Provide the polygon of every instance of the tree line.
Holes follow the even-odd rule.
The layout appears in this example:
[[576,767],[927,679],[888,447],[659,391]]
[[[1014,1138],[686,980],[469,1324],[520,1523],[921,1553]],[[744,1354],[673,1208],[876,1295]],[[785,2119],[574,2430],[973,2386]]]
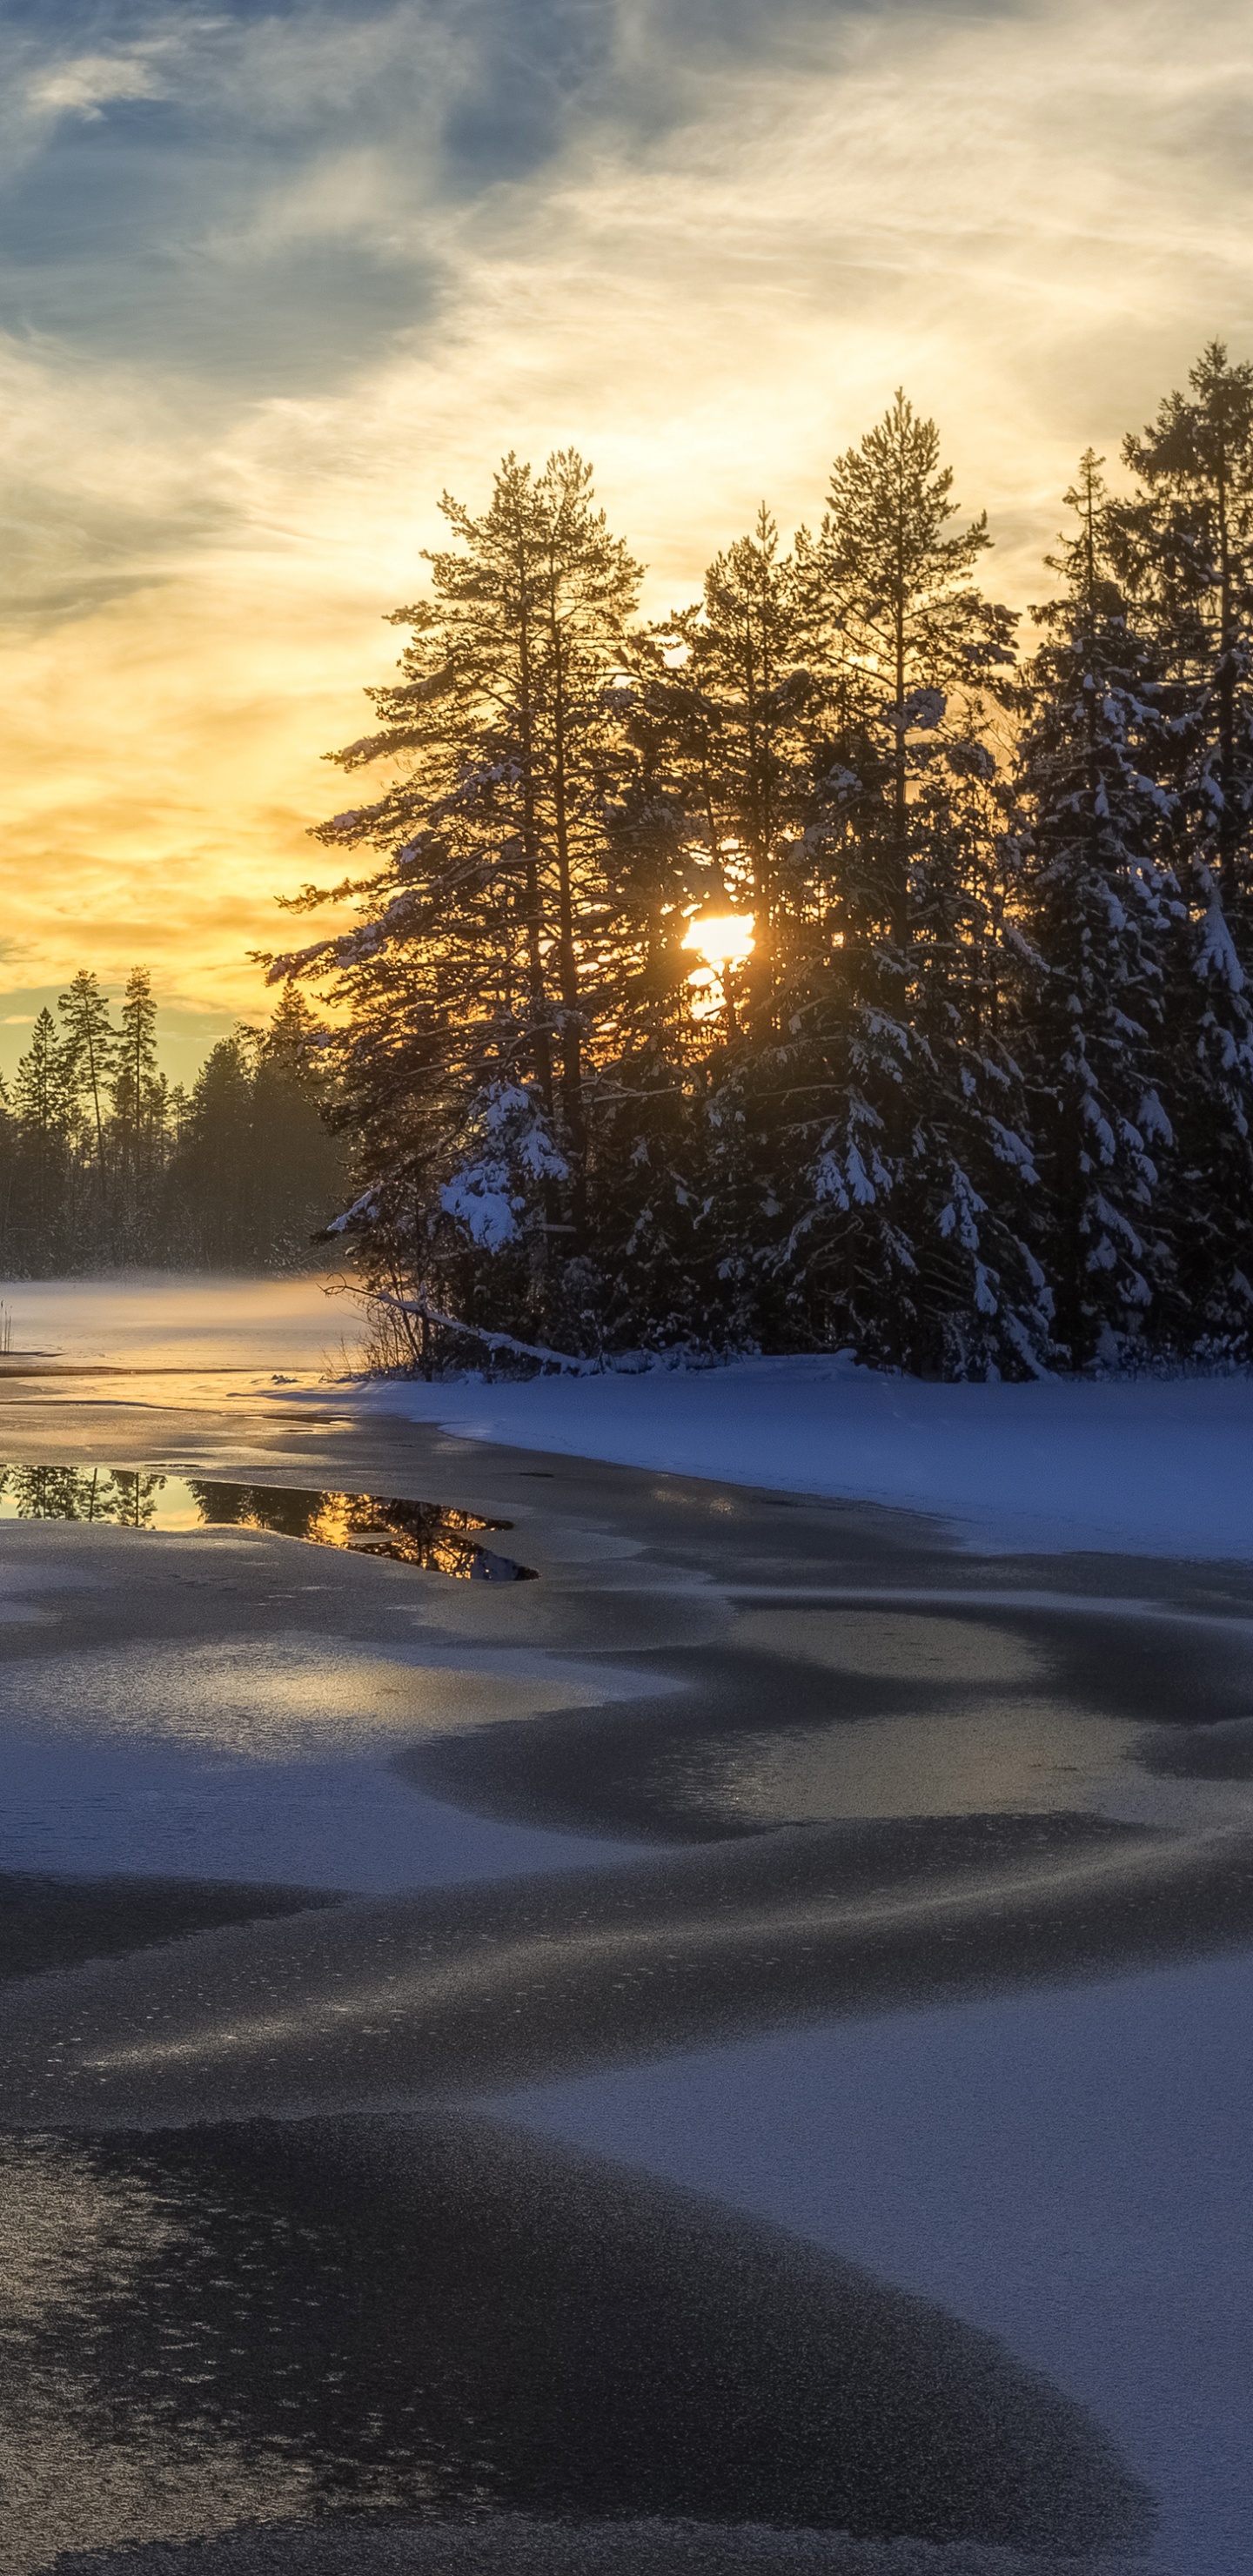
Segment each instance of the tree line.
[[852,1348],[867,1361],[960,1378],[1190,1357],[1250,1359],[1253,1300],[1253,371],[1214,343],[1145,430],[1127,437],[1118,490],[1089,450],[1070,489],[1047,596],[1026,630],[979,586],[987,518],[961,522],[935,428],[903,396],[833,468],[822,518],[785,547],[768,510],[708,568],[700,599],[648,624],[637,616],[641,569],[595,505],[588,466],[564,451],[538,472],[508,456],[481,516],[445,496],[450,543],[429,556],[426,596],[392,615],[409,639],[368,734],[332,756],[347,773],[383,768],[382,788],[317,830],[330,852],[369,852],[355,872],[294,898],[293,910],[353,899],[357,926],[268,963],[275,980],[319,980],[335,1003],[333,1119],[352,1145],[358,1258],[417,1355],[432,1315],[578,1354],[673,1346]]
[[1249,1354],[1253,1322],[1253,644],[1253,373],[1214,344],[1146,429],[1126,438],[1122,488],[1085,452],[1030,634],[979,586],[988,520],[959,518],[935,430],[903,395],[834,465],[822,518],[785,548],[770,512],[716,558],[695,604],[642,624],[637,561],[607,527],[580,455],[500,467],[485,514],[443,499],[452,544],[428,557],[428,596],[393,613],[408,642],[365,737],[330,756],[349,774],[383,765],[382,790],[316,830],[329,850],[370,850],[364,869],[294,898],[294,910],[353,898],[359,925],[269,963],[272,978],[321,980],[337,1007],[334,1117],[354,1147],[358,1259],[418,1356],[432,1315],[578,1353],[680,1345],[850,1347],[871,1362],[954,1377]]
[[59,1001],[57,1014],[41,1011],[11,1087],[0,1084],[0,1270],[11,1278],[82,1274],[133,1266],[253,1269],[287,1268],[311,1260],[311,1240],[335,1213],[343,1193],[343,1157],[321,1114],[329,1077],[320,1027],[300,992],[289,986],[264,1031],[243,1023],[213,1046],[192,1087],[171,1084],[158,1067],[157,1014],[148,971],[140,966],[129,977],[116,1022],[97,975],[82,968]]

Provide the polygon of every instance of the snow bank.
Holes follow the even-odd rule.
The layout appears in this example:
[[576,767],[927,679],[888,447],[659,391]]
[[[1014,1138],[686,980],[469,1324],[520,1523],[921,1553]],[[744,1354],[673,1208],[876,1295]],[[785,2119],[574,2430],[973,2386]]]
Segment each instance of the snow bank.
[[857,1499],[943,1516],[965,1545],[997,1551],[1090,1550],[1253,1560],[1253,1377],[948,1386],[859,1369],[845,1356],[745,1360],[722,1369],[488,1383],[474,1377],[445,1383],[339,1384],[337,1405],[433,1423],[465,1438],[826,1497]]
[[[1253,1377],[951,1387],[858,1369],[846,1356],[748,1360],[719,1369],[489,1383],[475,1376],[441,1384],[336,1382],[337,1408],[427,1421],[464,1437],[781,1490],[899,1506],[943,1517],[966,1544],[992,1550],[1092,1550],[1253,1559]],[[326,1405],[326,1385],[312,1382],[326,1354],[355,1333],[360,1314],[339,1279],[217,1279],[150,1274],[100,1281],[0,1282],[15,1345],[81,1364],[238,1373],[232,1389],[220,1374],[180,1387],[179,1402],[216,1405],[283,1385],[285,1402]]]

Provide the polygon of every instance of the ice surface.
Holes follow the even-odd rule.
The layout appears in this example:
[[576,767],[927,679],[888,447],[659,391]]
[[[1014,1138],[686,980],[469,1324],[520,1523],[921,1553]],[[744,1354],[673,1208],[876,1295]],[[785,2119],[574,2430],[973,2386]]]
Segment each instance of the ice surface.
[[120,1873],[303,1885],[374,1894],[622,1860],[632,1849],[624,1842],[476,1817],[429,1795],[393,1766],[393,1753],[428,1730],[473,1727],[495,1719],[633,1697],[648,1685],[635,1671],[520,1650],[397,1648],[383,1655],[326,1638],[285,1635],[270,1639],[154,1643],[0,1660],[0,1721],[4,1725],[5,1793],[0,1825],[0,1870],[97,1875]]
[[[1253,1560],[1253,1376],[1178,1380],[1048,1381],[1024,1385],[943,1385],[860,1369],[844,1355],[745,1360],[723,1368],[490,1383],[477,1376],[436,1384],[334,1380],[335,1411],[402,1416],[467,1438],[681,1474],[896,1506],[944,1517],[967,1542],[983,1549],[1046,1551],[1077,1549]],[[53,1352],[66,1364],[240,1372],[236,1391],[219,1374],[181,1381],[179,1403],[215,1403],[263,1377],[284,1387],[284,1404],[328,1403],[323,1365],[346,1365],[358,1330],[358,1308],[317,1278],[245,1279],[144,1274],[108,1280],[0,1283],[16,1345]]]
[[352,1757],[259,1765],[205,1756],[179,1745],[131,1750],[9,1738],[5,1750],[5,1816],[0,1832],[0,1870],[78,1877],[133,1875],[307,1887],[375,1895],[625,1860],[630,1846],[473,1816],[402,1781],[379,1761]]
[[578,2147],[604,2153],[783,2224],[993,2332],[1106,2422],[1161,2503],[1164,2520],[1155,2562],[1184,2576],[1247,2576],[1253,2516],[1253,2341],[1248,2328],[1253,2295],[1253,1959],[1242,1956],[1082,1986],[791,2032],[496,2098],[493,2109]]
[[242,1277],[155,1272],[118,1275],[110,1278],[0,1281],[0,1298],[11,1322],[12,1362],[32,1352],[81,1367],[94,1362],[115,1367],[317,1371],[325,1356],[338,1351],[342,1337],[355,1338],[357,1310],[320,1276]]

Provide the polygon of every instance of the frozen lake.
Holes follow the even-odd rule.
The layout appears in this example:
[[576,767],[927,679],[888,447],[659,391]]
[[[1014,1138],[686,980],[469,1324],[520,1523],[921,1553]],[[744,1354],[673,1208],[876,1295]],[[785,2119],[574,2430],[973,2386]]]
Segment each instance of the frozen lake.
[[[0,1704],[7,1782],[0,1860],[59,1974],[56,2050],[91,2049],[89,2118],[64,2125],[61,2097],[5,2143],[16,2228],[45,2227],[63,2307],[21,2439],[33,2486],[10,2523],[15,2570],[101,2534],[152,2539],[309,2509],[307,2476],[343,2511],[377,2473],[381,2503],[422,2508],[432,2456],[452,2507],[482,2506],[484,2466],[462,2394],[468,2378],[492,2432],[493,2506],[569,2501],[544,2465],[588,2376],[583,2358],[535,2434],[517,2413],[518,2351],[541,2372],[574,2315],[589,2353],[625,2353],[623,2389],[590,2409],[596,2509],[660,2492],[615,2484],[611,2435],[653,2396],[654,2357],[689,2330],[711,2393],[688,2447],[721,2510],[747,2511],[737,2479],[774,2430],[715,2457],[732,2369],[755,2428],[765,2343],[793,2374],[825,2263],[862,2264],[885,2332],[900,2296],[934,2303],[945,2337],[1002,2337],[1013,2403],[1083,2408],[1162,2510],[1152,2566],[1176,2576],[1244,2576],[1253,2491],[1248,2463],[1250,2235],[1253,1580],[1243,1566],[1136,1561],[1171,1509],[1181,1545],[1248,1553],[1247,1381],[936,1390],[817,1360],[654,1377],[328,1390],[354,1310],[320,1281],[148,1277],[13,1285],[7,1456],[33,1478],[142,1473],[172,1517],[213,1476],[289,1497],[411,1496],[501,1530],[540,1579],[496,1589],[255,1525],[81,1528],[21,1516],[0,1526]],[[1030,1478],[1077,1498],[1065,1528],[1126,1557],[971,1559],[968,1502],[1027,1548]],[[133,2212],[127,2277],[81,2278],[56,2249]],[[849,1980],[930,1903],[897,2010]],[[788,2231],[777,2322],[726,2305],[725,2286],[781,2259],[762,2222]],[[37,1980],[10,2003],[9,2058],[49,2068]],[[811,1485],[911,1492],[945,1521],[798,1495]],[[258,2295],[288,2378],[252,2371],[234,2319]],[[318,2212],[318,2298],[285,2249]],[[925,2403],[983,2384],[975,2347]],[[649,2476],[667,2454],[663,2405],[640,2437]],[[447,2327],[427,2286],[451,2246]],[[120,2429],[102,2441],[97,2346]],[[101,2497],[118,2461],[151,2484]],[[20,1375],[19,1345],[49,1353],[47,1377]],[[340,1899],[302,1918],[290,1901],[303,1888]],[[368,2347],[355,2342],[362,2279],[371,2299]],[[154,2013],[168,2025],[131,2070]],[[482,2308],[466,2309],[464,2244]],[[175,2414],[145,2413],[157,2380]],[[283,2005],[255,2029],[256,1993]]]
[[1152,2561],[1175,2576],[1246,2576],[1253,2505],[1248,2429],[1253,2396],[1253,2205],[1248,2174],[1253,2128],[1253,1966],[1247,1954],[1124,1979],[845,2022],[514,2093],[496,2103],[501,2115],[776,2222],[991,2331],[1112,2427],[1160,2502],[1163,2523]]
[[[847,1352],[741,1358],[721,1367],[487,1380],[476,1372],[436,1382],[347,1383],[359,1360],[359,1310],[344,1272],[283,1279],[135,1273],[111,1279],[0,1283],[0,1300],[11,1321],[12,1352],[0,1375],[24,1370],[23,1351],[44,1354],[48,1368],[181,1372],[176,1401],[197,1409],[285,1384],[294,1407],[327,1401],[321,1390],[333,1381],[335,1410],[360,1419],[407,1421],[467,1441],[897,1509],[939,1517],[960,1546],[1003,1553],[1084,1551],[1253,1563],[1253,1375],[1056,1379],[1026,1384],[936,1384],[855,1366]],[[148,1405],[175,1388],[134,1391]]]
[[152,1369],[320,1372],[345,1366],[342,1344],[354,1345],[356,1308],[344,1291],[342,1274],[322,1273],[283,1277],[243,1277],[152,1272],[97,1279],[0,1281],[0,1300],[11,1323],[11,1360],[16,1365],[25,1352],[55,1359],[64,1365]]

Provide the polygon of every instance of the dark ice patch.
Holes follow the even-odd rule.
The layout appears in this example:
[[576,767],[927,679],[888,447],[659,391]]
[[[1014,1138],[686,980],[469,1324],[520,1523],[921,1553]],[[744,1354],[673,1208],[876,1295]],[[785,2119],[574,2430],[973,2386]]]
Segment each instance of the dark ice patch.
[[72,1878],[43,1873],[7,1872],[0,1874],[0,1982],[62,1969],[233,1923],[277,1917],[343,1901],[337,1893],[238,1883],[201,1882],[161,1877]]
[[[193,2134],[15,2142],[4,2150],[15,2203],[37,2191],[41,2225],[82,2239],[85,2255],[50,2302],[45,2279],[16,2323],[34,2406],[24,2425],[26,2449],[83,2425],[149,2470],[146,2539],[179,2527],[180,2462],[202,2485],[217,2452],[247,2466],[264,2523],[267,2475],[303,2470],[310,2517],[370,2506],[432,2514],[510,2510],[563,2518],[655,2515],[1038,2547],[1069,2553],[1139,2542],[1153,2520],[1148,2500],[1107,2439],[1079,2407],[984,2334],[820,2250],[701,2198],[479,2121],[454,2116],[432,2121],[255,2123]],[[62,2548],[90,2544],[96,2501],[73,2443],[66,2451]]]
[[1214,1723],[1158,1729],[1140,1740],[1135,1748],[1136,1757],[1145,1769],[1164,1777],[1235,1782],[1253,1780],[1253,1715]]

